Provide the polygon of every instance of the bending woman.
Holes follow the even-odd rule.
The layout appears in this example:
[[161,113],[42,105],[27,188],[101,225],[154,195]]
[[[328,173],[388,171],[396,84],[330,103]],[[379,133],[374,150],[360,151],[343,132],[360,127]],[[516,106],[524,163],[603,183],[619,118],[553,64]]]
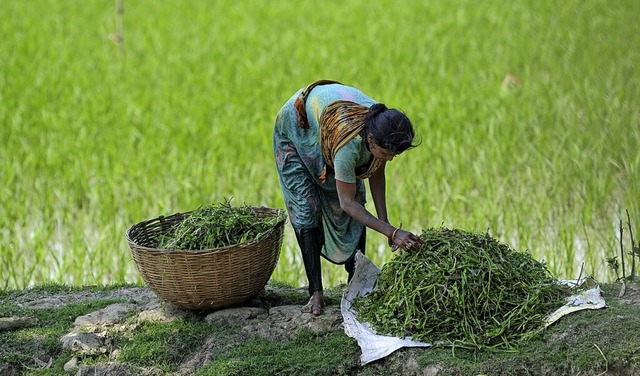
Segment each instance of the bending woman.
[[[354,272],[356,250],[365,251],[367,227],[387,236],[391,248],[416,249],[423,241],[416,235],[388,223],[385,189],[385,164],[402,152],[413,147],[415,134],[410,120],[398,109],[388,109],[383,103],[378,103],[357,89],[332,81],[320,80],[295,93],[285,104],[276,117],[273,136],[273,145],[276,165],[287,211],[301,251],[309,286],[310,301],[301,311],[318,315],[322,313],[324,305],[320,255],[336,264],[344,264],[350,281]],[[369,179],[369,185],[377,216],[372,215],[365,207],[366,193],[363,179]]]

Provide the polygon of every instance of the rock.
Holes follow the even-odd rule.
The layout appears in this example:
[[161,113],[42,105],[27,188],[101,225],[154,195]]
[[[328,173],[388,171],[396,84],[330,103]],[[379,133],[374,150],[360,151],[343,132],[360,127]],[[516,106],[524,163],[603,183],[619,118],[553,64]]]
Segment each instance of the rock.
[[148,302],[147,302],[144,307],[144,310],[149,310],[158,309],[162,308],[162,305],[160,301],[158,300],[152,300]]
[[63,368],[65,372],[70,372],[78,368],[78,362],[79,364],[77,357],[72,357],[71,359],[64,364]]
[[113,291],[113,295],[118,298],[129,298],[130,303],[141,304],[147,302],[154,302],[158,303],[159,299],[156,294],[147,287],[141,287],[137,288],[123,288]]
[[441,372],[443,368],[441,365],[437,364],[438,365],[429,365],[423,368],[422,371],[422,375],[425,376],[435,376]]
[[229,321],[234,321],[254,319],[263,316],[267,316],[267,311],[265,308],[255,307],[238,307],[234,308],[230,308],[217,311],[211,313],[206,316],[205,321],[211,323],[211,322],[222,321],[228,322]]
[[75,376],[132,376],[138,374],[129,366],[124,364],[110,363],[105,364],[91,365],[81,365],[78,370]]
[[220,348],[226,346],[220,343],[213,337],[209,337],[197,351],[187,356],[180,366],[179,374],[184,375],[193,375],[200,368],[211,361],[211,358],[215,357]]
[[151,368],[144,368],[138,371],[137,375],[142,376],[160,376],[165,375],[165,373],[162,369],[154,367],[149,367]]
[[90,313],[86,315],[77,317],[74,322],[74,325],[81,327],[88,327],[92,328],[105,325],[111,325],[119,322],[126,318],[129,312],[137,308],[136,304],[124,303],[117,303],[106,307],[98,311]]
[[92,352],[92,353],[104,345],[104,340],[96,334],[92,333],[78,332],[80,333],[72,332],[63,336],[60,341],[62,345],[63,349],[74,351]]
[[118,361],[121,354],[121,350],[119,349],[113,349],[109,355],[109,360],[114,362]]
[[51,356],[47,361],[37,358],[39,357],[34,357],[33,360],[36,365],[41,369],[50,369],[53,363],[53,359]]
[[52,297],[49,297],[20,304],[21,307],[39,309],[45,309],[54,308],[58,307],[63,304],[62,300],[60,298]]
[[19,329],[23,328],[37,325],[38,321],[35,317],[27,317],[13,316],[11,317],[0,317],[0,331],[6,330],[10,330]]
[[152,309],[146,310],[139,313],[136,318],[138,322],[150,321],[153,322],[161,322],[168,323],[174,320],[176,316],[174,315],[167,315],[165,310],[160,307]]

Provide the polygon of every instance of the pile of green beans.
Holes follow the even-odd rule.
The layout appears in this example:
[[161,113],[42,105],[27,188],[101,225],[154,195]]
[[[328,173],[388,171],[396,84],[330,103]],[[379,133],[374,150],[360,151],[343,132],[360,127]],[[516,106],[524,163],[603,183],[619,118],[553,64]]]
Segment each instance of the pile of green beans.
[[215,204],[200,207],[192,212],[181,222],[167,233],[159,236],[156,248],[163,249],[188,250],[200,250],[224,247],[247,242],[256,239],[269,230],[275,227],[278,222],[279,218],[271,216],[259,216],[251,206],[233,206],[228,202]]
[[517,350],[518,344],[543,327],[544,316],[562,306],[570,291],[554,279],[544,263],[534,260],[528,253],[515,251],[494,239],[488,233],[476,234],[456,229],[442,228],[425,229],[420,236],[425,242],[419,251],[405,251],[384,265],[377,280],[375,288],[369,295],[357,298],[352,302],[360,321],[368,322],[377,333],[402,337],[408,337],[437,345],[446,345],[477,349],[490,349],[500,351]]

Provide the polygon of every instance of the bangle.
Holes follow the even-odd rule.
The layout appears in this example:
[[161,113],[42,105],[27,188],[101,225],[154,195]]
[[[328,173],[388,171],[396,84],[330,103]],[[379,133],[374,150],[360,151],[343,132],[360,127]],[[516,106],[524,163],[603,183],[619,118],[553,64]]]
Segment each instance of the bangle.
[[399,227],[395,229],[392,234],[389,238],[389,246],[392,246],[393,245],[393,241],[396,234],[399,229]]

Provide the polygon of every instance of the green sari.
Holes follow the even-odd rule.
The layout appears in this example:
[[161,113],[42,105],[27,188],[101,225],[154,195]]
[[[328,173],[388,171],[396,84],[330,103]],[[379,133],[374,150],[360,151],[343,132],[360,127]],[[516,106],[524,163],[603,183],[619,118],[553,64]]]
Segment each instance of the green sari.
[[273,144],[276,166],[290,222],[295,229],[321,227],[324,234],[323,256],[333,263],[341,264],[352,258],[364,227],[341,209],[335,179],[356,184],[356,201],[364,205],[366,201],[366,192],[363,180],[371,175],[379,165],[379,161],[374,158],[367,148],[363,132],[363,113],[376,102],[357,89],[339,84],[328,82],[299,90],[287,101],[276,117],[273,136]]

